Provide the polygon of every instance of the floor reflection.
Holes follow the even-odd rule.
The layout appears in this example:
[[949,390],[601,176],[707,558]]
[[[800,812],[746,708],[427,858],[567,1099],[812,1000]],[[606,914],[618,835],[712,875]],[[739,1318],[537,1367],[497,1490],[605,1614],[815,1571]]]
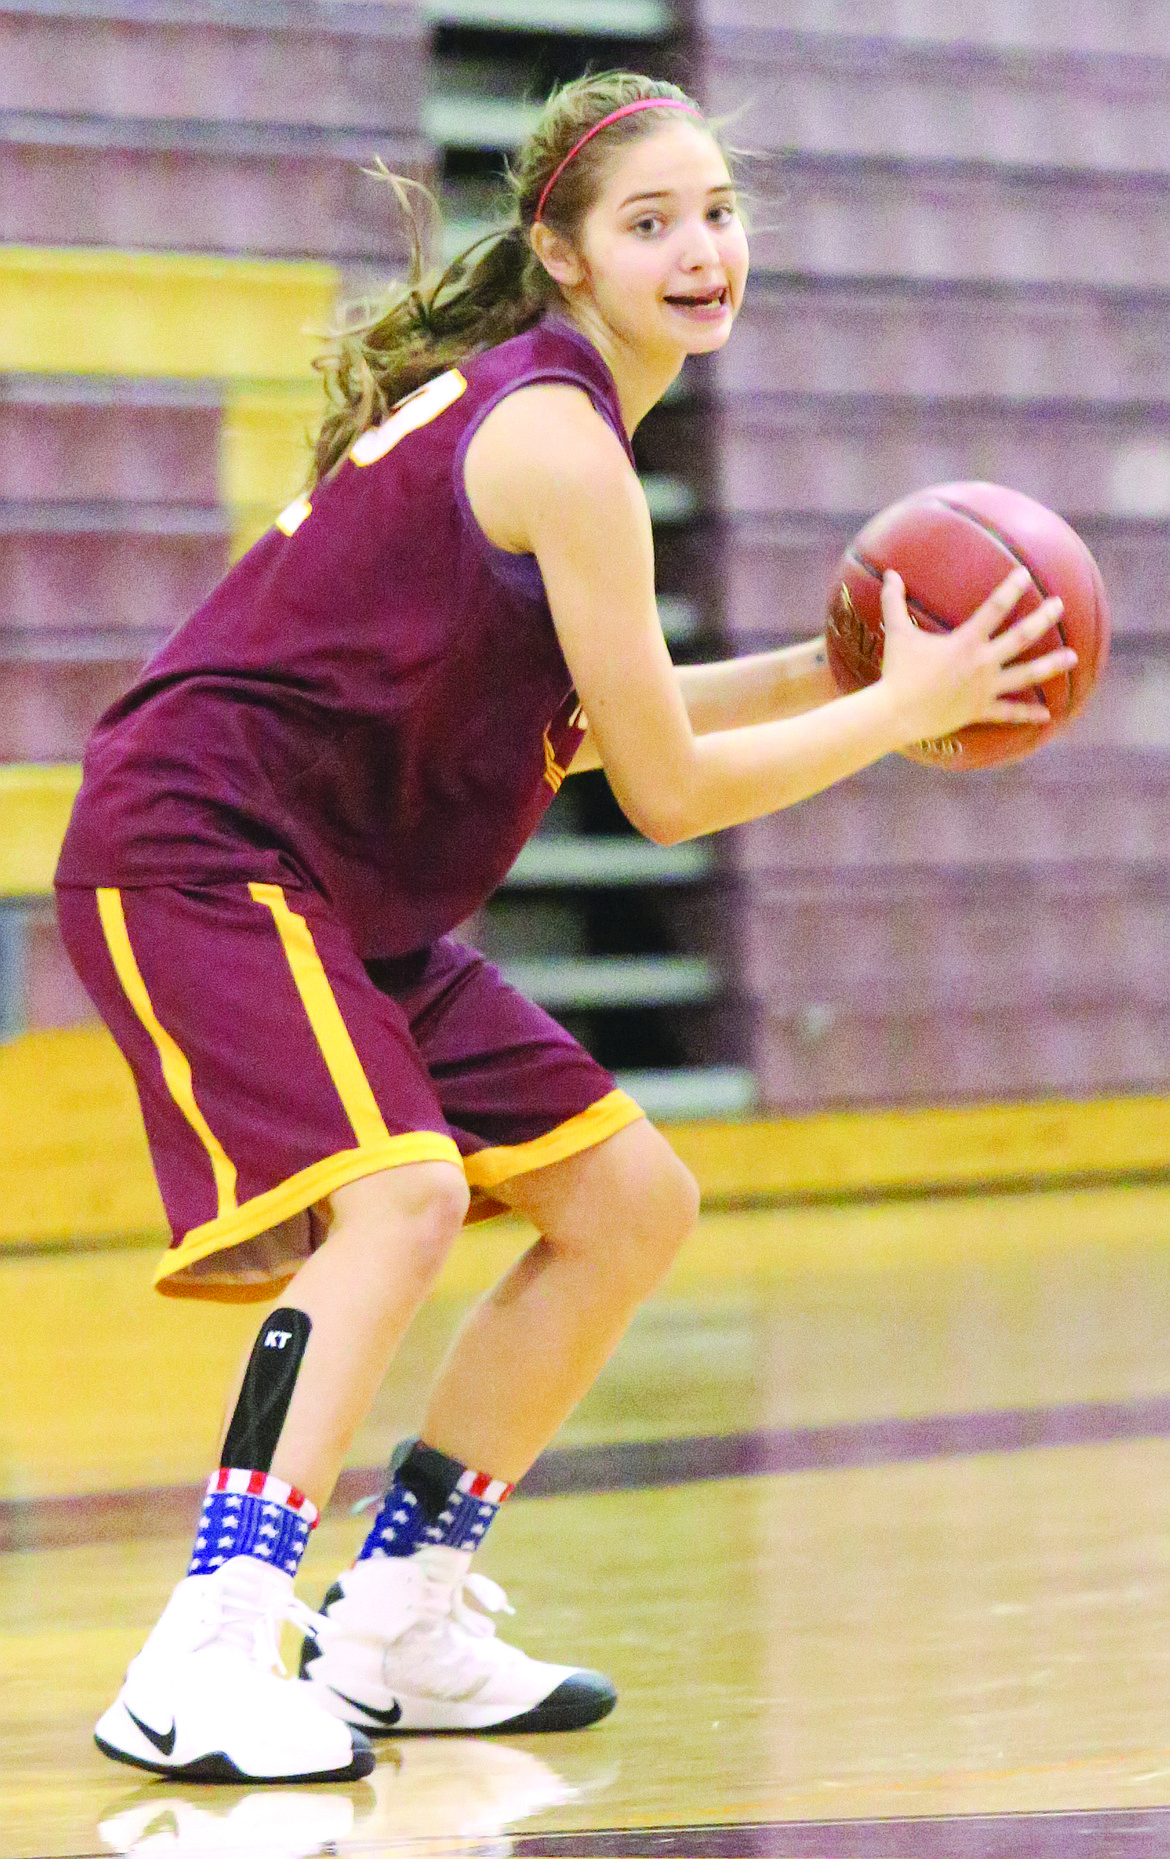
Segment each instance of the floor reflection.
[[[0,1556],[0,1859],[74,1859],[99,1853],[361,1859],[628,1859],[814,1855],[819,1859],[1017,1859],[1170,1855],[1170,1675],[1165,1636],[1170,1613],[1170,1370],[1170,1189],[708,1216],[704,1244],[727,1268],[671,1287],[652,1302],[557,1446],[545,1495],[509,1504],[483,1555],[518,1607],[513,1638],[535,1657],[606,1669],[621,1694],[614,1716],[575,1737],[384,1742],[374,1776],[355,1787],[213,1789],[120,1774],[93,1748],[91,1732],[184,1564],[187,1532],[145,1530]],[[33,1357],[11,1383],[13,1412],[79,1446],[74,1483],[39,1485],[9,1437],[9,1489],[45,1494],[111,1492],[85,1480],[94,1377],[38,1378]],[[324,1518],[307,1555],[300,1592],[313,1604],[360,1544],[364,1521],[339,1511]],[[81,1294],[116,1255],[72,1259]],[[388,1441],[401,1415],[391,1401],[377,1417]],[[444,1345],[438,1317],[413,1358]],[[43,1285],[28,1282],[13,1308],[34,1307]],[[141,1485],[185,1472],[165,1461]]]
[[105,1849],[120,1854],[169,1855],[171,1859],[201,1859],[210,1854],[247,1854],[259,1859],[308,1859],[353,1848],[366,1855],[378,1852],[382,1842],[397,1855],[408,1855],[417,1841],[431,1857],[473,1850],[478,1859],[506,1859],[513,1849],[508,1830],[535,1814],[580,1798],[584,1791],[570,1786],[549,1763],[524,1748],[503,1743],[462,1739],[421,1740],[383,1745],[373,1776],[348,1786],[235,1788],[180,1785],[161,1780],[117,1797],[102,1814],[97,1831]]

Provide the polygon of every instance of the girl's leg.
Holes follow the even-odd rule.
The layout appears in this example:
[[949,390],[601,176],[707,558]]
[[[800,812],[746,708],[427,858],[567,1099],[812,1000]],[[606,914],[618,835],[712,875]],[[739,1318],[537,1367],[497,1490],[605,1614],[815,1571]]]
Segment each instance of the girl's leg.
[[331,1198],[334,1216],[328,1237],[287,1286],[281,1303],[305,1312],[313,1325],[271,1468],[273,1475],[305,1492],[320,1509],[329,1497],[352,1437],[368,1410],[404,1332],[439,1271],[468,1207],[468,1190],[461,1172],[452,1163],[414,1163],[362,1178],[335,1191]]
[[[293,1598],[292,1584],[315,1509],[326,1501],[355,1428],[371,1401],[401,1334],[429,1287],[466,1212],[468,1194],[462,1171],[449,1162],[416,1163],[365,1178],[336,1192],[334,1229],[285,1292],[284,1315],[266,1318],[255,1358],[261,1399],[241,1401],[242,1427],[232,1436],[245,1452],[210,1480],[190,1566],[141,1653],[131,1662],[122,1691],[95,1728],[99,1747],[119,1760],[207,1781],[355,1779],[374,1765],[368,1744],[304,1687],[275,1682],[276,1626],[283,1616],[307,1625],[307,1610]],[[287,1332],[304,1353],[272,1382],[266,1346]],[[298,1312],[310,1319],[306,1338]]]
[[[303,1311],[310,1319],[312,1330],[271,1465],[272,1474],[306,1493],[320,1510],[327,1502],[352,1437],[368,1410],[405,1329],[430,1287],[462,1222],[469,1196],[461,1171],[442,1163],[421,1163],[369,1176],[333,1192],[329,1236],[286,1287],[280,1305]],[[229,1391],[220,1431],[221,1449],[238,1401],[253,1346],[250,1341]]]
[[[424,1419],[423,1436],[396,1455],[390,1485],[354,1567],[342,1574],[324,1597],[329,1631],[302,1655],[301,1670],[326,1706],[371,1735],[414,1730],[535,1732],[579,1728],[603,1717],[617,1701],[613,1685],[598,1672],[538,1661],[495,1639],[483,1618],[469,1615],[463,1595],[473,1553],[500,1502],[595,1378],[637,1306],[662,1276],[697,1218],[697,1191],[692,1178],[651,1125],[638,1120],[588,1151],[506,1183],[499,1196],[532,1218],[543,1234],[468,1319],[439,1375]],[[496,1590],[471,1576],[471,1590],[493,1606],[504,1599]]]
[[592,1383],[621,1338],[636,1308],[661,1279],[698,1219],[698,1189],[691,1175],[652,1124],[636,1121],[592,1149],[507,1182],[492,1192],[532,1220],[542,1235],[470,1315],[439,1374],[426,1411],[422,1435],[428,1446],[513,1483],[521,1476]]

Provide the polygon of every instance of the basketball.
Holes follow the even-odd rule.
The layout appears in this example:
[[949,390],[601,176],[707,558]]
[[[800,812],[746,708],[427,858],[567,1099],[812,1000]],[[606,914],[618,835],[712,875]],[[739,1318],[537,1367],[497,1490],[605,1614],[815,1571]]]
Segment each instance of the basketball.
[[883,573],[894,568],[904,581],[909,612],[916,625],[932,632],[951,630],[966,620],[1013,570],[1023,565],[1033,580],[1004,624],[1009,625],[1035,611],[1044,598],[1059,595],[1065,606],[1058,624],[1021,655],[1021,662],[1067,645],[1079,654],[1075,667],[1018,696],[1029,701],[1044,700],[1052,721],[1042,724],[977,723],[946,737],[909,746],[902,753],[918,762],[955,771],[1009,762],[1027,756],[1080,715],[1107,660],[1111,628],[1107,596],[1097,564],[1083,541],[1063,519],[1028,496],[993,483],[974,482],[937,485],[917,492],[880,512],[857,534],[837,565],[828,608],[827,639],[830,668],[840,691],[849,692],[875,681],[880,674],[884,633],[880,601]]

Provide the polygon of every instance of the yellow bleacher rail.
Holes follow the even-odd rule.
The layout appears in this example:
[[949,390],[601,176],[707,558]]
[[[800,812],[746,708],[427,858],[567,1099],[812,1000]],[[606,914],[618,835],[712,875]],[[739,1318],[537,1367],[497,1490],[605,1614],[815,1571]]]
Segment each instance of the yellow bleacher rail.
[[220,495],[233,514],[232,558],[244,552],[303,485],[309,458],[308,436],[323,411],[322,388],[310,365],[333,318],[340,285],[338,270],[327,264],[99,249],[0,246],[0,372],[176,379],[210,379],[223,384]]
[[[670,1141],[701,1183],[706,1204],[770,1203],[1019,1186],[1051,1186],[1158,1177],[1170,1172],[1170,1099],[1148,1097],[840,1112],[738,1123],[686,1123],[669,1126]],[[0,1206],[0,1248],[53,1246],[71,1242],[161,1243],[165,1225],[129,1071],[104,1029],[94,1026],[25,1035],[0,1046],[0,1172],[6,1187]]]
[[30,1033],[0,1045],[0,1167],[6,1187],[0,1219],[0,1243],[41,1246],[81,1241],[155,1240],[163,1235],[166,1221],[149,1162],[144,1131],[129,1070],[104,1028],[90,1027]]
[[231,383],[225,392],[220,448],[220,494],[233,516],[232,558],[239,558],[271,525],[275,513],[283,508],[304,488],[310,457],[310,434],[319,422],[324,404],[321,386],[315,379],[302,383],[246,385]]
[[51,892],[53,873],[74,797],[80,784],[81,768],[70,764],[48,765],[12,764],[0,766],[0,898],[41,897]]
[[100,249],[0,246],[0,371],[175,378],[306,381],[323,331],[329,326],[339,284],[336,268],[323,264]]

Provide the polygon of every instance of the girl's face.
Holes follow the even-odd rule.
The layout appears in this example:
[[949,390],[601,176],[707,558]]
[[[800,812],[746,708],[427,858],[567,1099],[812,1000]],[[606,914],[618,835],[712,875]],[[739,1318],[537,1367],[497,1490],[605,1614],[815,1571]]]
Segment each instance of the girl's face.
[[597,200],[585,220],[580,240],[581,280],[568,296],[585,297],[619,339],[647,353],[699,354],[719,349],[726,341],[742,301],[749,263],[746,237],[726,161],[710,134],[694,120],[680,119],[632,143],[612,163]]

